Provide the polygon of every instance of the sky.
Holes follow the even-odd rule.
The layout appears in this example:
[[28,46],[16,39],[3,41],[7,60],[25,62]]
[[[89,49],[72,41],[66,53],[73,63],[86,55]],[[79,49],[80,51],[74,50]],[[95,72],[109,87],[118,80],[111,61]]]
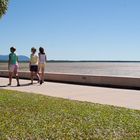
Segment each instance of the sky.
[[40,46],[45,48],[47,55],[49,60],[139,60],[140,62],[140,0],[10,0],[9,7],[7,12],[5,16],[0,19],[0,54],[4,55],[9,53],[9,48],[14,45],[17,49],[17,54],[22,55],[30,56],[30,51],[31,47],[35,47],[38,49]]

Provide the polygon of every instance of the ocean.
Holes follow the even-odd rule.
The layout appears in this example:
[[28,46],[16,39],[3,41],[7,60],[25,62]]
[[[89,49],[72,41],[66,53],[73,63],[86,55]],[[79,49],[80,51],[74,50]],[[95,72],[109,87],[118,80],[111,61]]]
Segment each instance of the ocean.
[[[62,73],[79,74],[84,74],[102,76],[115,76],[132,77],[140,77],[140,62],[48,62],[46,66],[46,72],[55,73]],[[27,63],[20,63],[20,71],[29,71],[29,64]],[[7,70],[7,64],[5,63],[0,63],[0,70]]]

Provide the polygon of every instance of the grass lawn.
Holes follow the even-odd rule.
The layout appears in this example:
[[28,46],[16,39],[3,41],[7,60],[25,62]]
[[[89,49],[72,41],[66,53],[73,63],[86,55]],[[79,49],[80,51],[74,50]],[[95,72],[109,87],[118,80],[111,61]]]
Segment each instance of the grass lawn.
[[110,106],[106,105],[102,105],[84,102],[66,100],[66,99],[55,98],[46,96],[19,92],[15,91],[4,90],[0,90],[0,140],[6,140],[4,139],[13,140],[43,140],[48,138],[50,140],[81,140],[85,139],[96,140],[104,140],[108,139],[119,140],[123,140],[127,139],[134,140],[140,140],[140,111]]

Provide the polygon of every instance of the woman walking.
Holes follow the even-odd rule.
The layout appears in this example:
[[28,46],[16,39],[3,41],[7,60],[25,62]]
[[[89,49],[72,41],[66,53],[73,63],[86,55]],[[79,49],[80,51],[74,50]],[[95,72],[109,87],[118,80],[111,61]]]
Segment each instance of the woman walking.
[[20,86],[19,82],[18,69],[19,68],[18,63],[18,57],[15,52],[16,50],[16,48],[12,47],[11,46],[10,51],[8,63],[9,75],[9,84],[7,85],[11,85],[12,83],[12,81],[13,73],[16,78],[17,82],[17,86]]
[[44,81],[44,78],[45,66],[47,59],[47,57],[45,53],[44,48],[40,47],[39,50],[39,55],[38,53],[39,57],[39,69],[41,80],[40,79],[40,83],[41,85]]
[[33,81],[34,75],[37,76],[39,83],[40,81],[40,77],[38,73],[38,62],[39,60],[37,55],[36,54],[36,49],[34,47],[32,48],[31,49],[30,61],[29,65],[31,74],[31,84],[33,84]]

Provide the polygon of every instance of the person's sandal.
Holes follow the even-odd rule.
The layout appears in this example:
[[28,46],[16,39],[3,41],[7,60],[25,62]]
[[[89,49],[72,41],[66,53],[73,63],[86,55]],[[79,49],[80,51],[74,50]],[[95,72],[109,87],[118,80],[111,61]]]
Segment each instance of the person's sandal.
[[17,86],[20,86],[20,84],[17,84]]
[[44,83],[42,82],[44,81],[40,80],[40,84]]

